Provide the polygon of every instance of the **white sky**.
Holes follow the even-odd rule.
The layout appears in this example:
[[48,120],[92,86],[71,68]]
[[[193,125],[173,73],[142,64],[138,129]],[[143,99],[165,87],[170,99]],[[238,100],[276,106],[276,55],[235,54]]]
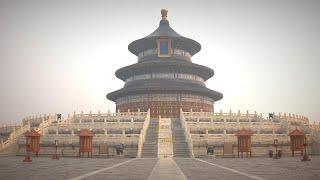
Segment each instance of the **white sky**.
[[193,62],[207,66],[215,70],[215,76],[206,82],[207,87],[223,93],[225,97],[214,105],[217,112],[221,109],[227,113],[230,109],[235,112],[239,110],[262,113],[275,112],[284,112],[305,115],[312,121],[320,119],[320,83],[319,79],[320,55],[320,1],[269,1],[189,1],[118,1],[114,2],[100,1],[48,1],[44,0],[14,1],[0,1],[0,123],[11,122],[19,122],[23,117],[36,114],[55,113],[69,113],[92,110],[93,112],[110,110],[115,112],[115,104],[105,98],[106,94],[122,87],[124,83],[115,77],[114,73],[117,69],[136,62],[137,58],[127,50],[128,43],[152,33],[157,28],[161,18],[160,9],[166,7],[169,11],[168,18],[173,29],[180,34],[198,41],[202,46],[202,50],[192,58]]

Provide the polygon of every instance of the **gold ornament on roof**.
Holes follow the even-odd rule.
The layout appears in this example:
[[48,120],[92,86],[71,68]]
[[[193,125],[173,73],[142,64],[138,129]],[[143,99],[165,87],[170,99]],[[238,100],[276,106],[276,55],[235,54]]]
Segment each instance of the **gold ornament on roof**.
[[162,16],[162,20],[167,20],[167,18],[168,10],[166,9],[162,9],[161,12]]

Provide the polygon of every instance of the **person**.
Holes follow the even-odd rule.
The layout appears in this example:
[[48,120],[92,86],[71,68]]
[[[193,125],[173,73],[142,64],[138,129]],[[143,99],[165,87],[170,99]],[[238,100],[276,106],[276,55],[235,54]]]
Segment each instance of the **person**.
[[123,155],[124,143],[121,143],[120,146],[119,151],[120,149],[120,154]]
[[208,146],[207,149],[207,155],[213,155],[214,154],[214,150],[213,146]]
[[124,145],[123,141],[121,144],[117,145],[116,149],[117,153],[117,155],[123,155]]

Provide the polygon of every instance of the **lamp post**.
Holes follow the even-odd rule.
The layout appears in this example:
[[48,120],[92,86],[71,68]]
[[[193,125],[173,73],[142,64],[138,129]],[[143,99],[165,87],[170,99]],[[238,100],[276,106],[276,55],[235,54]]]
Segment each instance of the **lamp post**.
[[58,140],[55,140],[55,152],[52,156],[52,159],[58,160],[59,158],[59,157],[57,153],[58,144]]
[[303,145],[304,147],[304,154],[301,160],[302,161],[309,161],[312,160],[308,157],[307,150],[307,144],[308,146],[307,142],[307,138],[305,137],[304,141],[305,141]]
[[274,143],[275,151],[273,158],[274,159],[279,159],[277,147],[278,145],[278,140],[276,139],[274,139]]

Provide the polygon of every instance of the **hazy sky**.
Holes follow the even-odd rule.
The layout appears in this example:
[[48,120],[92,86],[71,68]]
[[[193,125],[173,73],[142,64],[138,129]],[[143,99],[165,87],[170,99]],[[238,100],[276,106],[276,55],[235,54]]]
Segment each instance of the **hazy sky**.
[[320,120],[320,83],[319,79],[320,55],[320,1],[267,0],[263,1],[256,0],[248,1],[241,0],[201,1],[96,1],[92,0],[82,1],[11,0],[6,1],[0,0],[0,122],[19,122],[23,117],[34,114],[55,113],[69,113],[92,110],[93,112],[110,110],[115,112],[115,104],[106,99],[106,94],[122,87],[124,83],[113,75],[121,67],[137,62],[137,58],[127,50],[128,43],[152,33],[157,28],[161,18],[160,9],[165,8],[169,9],[168,17],[171,27],[180,34],[198,41],[202,46],[201,51],[192,58],[193,62],[207,66],[215,70],[215,76],[206,82],[207,87],[223,93],[225,98],[215,103],[216,111],[242,110],[257,111],[258,113],[283,112],[306,115],[311,121]]

